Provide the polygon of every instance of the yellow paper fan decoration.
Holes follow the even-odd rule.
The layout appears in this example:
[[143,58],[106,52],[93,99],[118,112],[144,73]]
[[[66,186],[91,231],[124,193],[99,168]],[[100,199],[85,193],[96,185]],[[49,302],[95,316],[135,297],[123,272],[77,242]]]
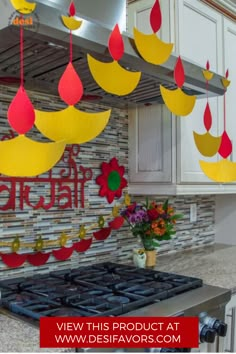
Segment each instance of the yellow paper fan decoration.
[[137,86],[140,80],[141,76],[141,72],[132,72],[127,70],[120,66],[118,62],[116,61],[111,62],[107,63],[99,61],[94,58],[88,54],[87,56],[89,68],[94,79],[101,88],[105,91],[109,93],[121,96],[127,95],[131,93]]
[[188,95],[181,90],[180,88],[174,89],[176,90],[170,90],[161,85],[160,84],[160,88],[161,94],[165,104],[172,113],[178,116],[185,116],[189,115],[192,111],[195,105],[196,100],[196,96],[191,95],[193,96]]
[[156,65],[160,65],[167,61],[170,56],[173,49],[173,44],[171,43],[166,43],[160,40],[156,34],[155,33],[151,34],[145,34],[141,32],[136,28],[134,27],[133,31],[134,33],[134,38],[135,44],[139,53],[144,60],[148,62]]
[[195,132],[193,132],[195,143],[199,152],[204,156],[209,157],[211,157],[215,155],[218,151],[221,143],[221,136],[214,136],[207,132],[204,134],[199,134]]
[[36,3],[32,3],[25,0],[10,0],[13,7],[19,12],[23,14],[28,14],[32,13],[35,9],[36,7]]
[[54,141],[65,140],[69,144],[81,144],[90,141],[100,134],[104,129],[108,123],[111,114],[111,110],[95,113],[83,112],[77,109],[73,106],[69,106],[65,109],[60,111],[52,112],[47,112],[35,110],[36,119],[35,124],[39,131],[45,136]]
[[76,20],[74,17],[70,16],[66,16],[62,15],[61,17],[64,25],[66,25],[64,26],[71,30],[75,30],[79,29],[82,23],[82,21]]
[[1,141],[0,144],[0,173],[10,176],[23,177],[31,177],[39,175],[49,170],[59,161],[63,154],[66,145],[65,142],[52,142],[46,143],[34,141],[30,139],[23,135],[20,135],[15,138],[9,140]]
[[201,169],[207,177],[214,181],[222,183],[232,182],[236,181],[236,163],[230,161],[226,159],[224,159],[217,162],[208,162],[201,160],[199,161]]

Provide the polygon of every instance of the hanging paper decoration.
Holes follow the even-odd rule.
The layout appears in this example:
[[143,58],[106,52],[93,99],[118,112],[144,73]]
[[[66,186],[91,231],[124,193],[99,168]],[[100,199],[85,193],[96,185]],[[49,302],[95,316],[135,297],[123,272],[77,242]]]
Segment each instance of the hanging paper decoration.
[[92,140],[102,133],[108,123],[111,114],[111,110],[95,113],[84,112],[77,110],[74,106],[70,106],[63,110],[55,112],[47,112],[35,110],[36,118],[35,124],[38,130],[45,136],[54,141],[59,141],[65,139],[68,144],[80,144],[85,143]]
[[225,91],[224,96],[224,130],[222,136],[221,144],[218,153],[219,151],[220,156],[226,159],[232,152],[232,143],[226,131],[226,90],[230,83],[230,82],[228,79],[229,72],[227,69],[225,77],[222,81]]
[[55,250],[52,251],[53,256],[58,260],[63,261],[71,257],[72,254],[74,250],[74,247],[72,246],[70,247],[62,247],[61,249]]
[[13,268],[20,267],[22,265],[23,265],[27,258],[27,255],[23,254],[18,254],[14,252],[14,253],[9,254],[5,254],[1,253],[2,261],[9,267]]
[[75,70],[73,65],[70,61],[59,82],[58,89],[61,99],[67,104],[72,106],[79,102],[83,94],[83,86],[81,81]]
[[124,223],[125,219],[121,216],[116,217],[113,221],[109,222],[109,224],[110,228],[116,230],[122,227]]
[[36,3],[32,3],[25,0],[10,0],[10,1],[12,5],[15,9],[17,11],[21,13],[22,14],[29,14],[34,11],[36,7]]
[[112,227],[106,227],[104,228],[103,228],[100,230],[93,233],[93,237],[94,236],[96,240],[101,241],[107,239],[110,234],[112,229],[110,228]]
[[41,251],[43,249],[44,245],[44,243],[42,237],[40,236],[36,241],[35,250],[37,251]]
[[33,106],[28,96],[25,91],[23,86],[21,85],[16,95],[12,101],[8,109],[8,121],[11,127],[19,134],[24,134],[26,133],[33,127],[35,119],[35,115]]
[[228,160],[227,159],[232,152],[232,143],[226,131],[226,90],[230,83],[228,79],[228,69],[226,72],[225,78],[222,79],[222,84],[225,90],[224,97],[224,129],[221,140],[220,146],[218,152],[223,159],[219,161],[215,162],[199,161],[201,168],[207,177],[217,182],[223,183],[227,183],[231,182],[236,181],[236,163]]
[[12,252],[17,252],[20,248],[20,242],[19,237],[16,237],[12,243],[12,247],[10,248],[12,248]]
[[[1,157],[0,162],[0,173],[8,176],[17,177],[34,177],[51,169],[60,159],[63,154],[65,147],[65,142],[49,143],[43,143],[34,141],[28,138],[24,134],[26,133],[33,127],[35,119],[35,114],[33,106],[27,94],[24,89],[24,34],[23,25],[20,25],[20,86],[8,109],[8,121],[11,127],[20,135],[9,140],[0,142],[0,153]],[[23,1],[13,1],[12,3],[20,13],[28,13],[34,10],[36,4],[31,4]],[[28,10],[25,12],[21,12],[22,9]]]
[[64,247],[66,245],[68,238],[68,237],[65,233],[61,233],[63,234],[60,236],[59,242],[61,247]]
[[84,225],[83,224],[80,228],[79,233],[79,237],[80,239],[84,239],[86,235],[86,229]]
[[35,124],[37,128],[43,135],[52,140],[55,141],[65,140],[68,144],[81,144],[92,140],[102,133],[108,123],[111,114],[111,110],[95,113],[83,112],[75,108],[74,105],[80,101],[83,95],[83,85],[73,65],[73,53],[72,30],[77,29],[81,26],[82,22],[73,18],[76,12],[74,3],[72,0],[69,10],[70,16],[62,16],[62,20],[64,24],[70,31],[70,55],[69,62],[65,70],[60,79],[58,86],[58,91],[61,98],[68,106],[66,109],[54,112],[48,112],[35,110],[36,119]]
[[64,26],[71,30],[75,30],[79,29],[82,23],[82,21],[79,21],[74,18],[76,11],[75,6],[73,1],[72,1],[69,8],[69,16],[61,16]]
[[[81,240],[79,242],[75,242],[69,247],[64,247],[68,240],[72,240],[76,236],[70,236],[63,232],[56,241],[48,240],[44,241],[41,235],[36,240],[35,244],[20,242],[18,235],[11,243],[5,242],[0,242],[0,247],[10,246],[12,250],[15,249],[13,253],[8,254],[0,253],[2,260],[7,266],[15,268],[23,265],[25,261],[28,261],[31,265],[38,266],[44,265],[52,254],[58,261],[63,261],[71,257],[73,251],[80,252],[86,252],[92,244],[93,238],[84,239],[87,230],[84,225],[81,225],[79,231],[78,236]],[[110,215],[104,217],[100,216],[97,222],[88,228],[90,230],[94,227],[99,227],[100,230],[93,232],[94,239],[98,241],[103,241],[108,238],[112,230],[116,230],[122,227],[124,220],[123,216],[117,216],[117,211],[131,199],[126,193],[125,197],[126,201],[122,204],[114,206]],[[34,253],[26,254],[19,254],[15,252],[20,250],[21,244],[23,248],[34,248]],[[61,249],[58,249],[43,253],[42,249],[49,246],[51,247],[54,245],[59,245]],[[114,217],[112,221],[108,222],[108,226],[104,227],[105,219]]]
[[35,266],[39,266],[43,265],[47,262],[49,258],[51,253],[47,253],[38,252],[34,254],[28,254],[27,256],[27,260],[31,265]]
[[123,177],[125,172],[124,166],[119,166],[117,159],[115,157],[111,159],[109,163],[103,162],[101,166],[102,174],[97,177],[96,179],[96,183],[100,185],[99,195],[102,197],[106,197],[108,201],[108,203],[112,203],[115,197],[120,198],[122,194],[122,190],[127,186],[127,180]]
[[141,72],[132,72],[128,70],[123,68],[118,62],[122,57],[124,53],[124,44],[123,39],[120,32],[118,23],[114,28],[109,38],[108,43],[108,48],[110,53],[113,60],[112,62],[102,62],[94,58],[89,54],[87,56],[89,68],[92,75],[97,84],[105,91],[109,93],[121,96],[127,95],[131,93],[137,86],[140,80],[141,76]]
[[150,34],[146,34],[141,32],[136,28],[133,29],[135,45],[140,55],[144,60],[148,62],[156,65],[160,65],[167,61],[171,54],[173,47],[173,43],[167,43],[163,41],[158,37],[156,33],[158,32],[161,27],[162,21],[162,16],[160,7],[159,0],[156,0],[151,10],[150,15],[150,22],[152,29],[154,33]]
[[212,117],[208,96],[208,82],[212,79],[214,74],[208,70],[210,70],[210,65],[209,61],[207,61],[206,66],[206,70],[203,70],[203,75],[206,81],[206,85],[207,101],[204,113],[204,118],[203,120],[205,128],[207,132],[203,134],[199,134],[195,132],[193,132],[195,143],[198,150],[203,156],[210,157],[214,156],[218,151],[221,143],[221,136],[214,136],[209,132],[211,128],[212,124]]
[[105,220],[103,216],[99,216],[98,221],[98,225],[101,229],[102,228],[104,227]]
[[56,142],[45,143],[34,141],[22,135],[12,139],[0,142],[0,173],[10,176],[21,177],[31,177],[39,175],[45,172],[50,170],[60,159],[64,152],[65,148],[65,143],[60,141]]
[[78,252],[83,252],[87,251],[90,247],[92,243],[92,238],[88,239],[84,239],[79,242],[74,243],[74,249]]
[[208,178],[214,181],[221,183],[228,183],[236,181],[236,163],[226,159],[225,159],[215,162],[209,162],[201,160],[199,161],[201,169]]
[[185,76],[184,69],[182,61],[180,57],[178,57],[175,67],[174,72],[174,77],[176,84],[179,88],[172,90],[170,90],[161,85],[160,84],[160,88],[161,94],[165,104],[170,111],[174,114],[178,116],[185,116],[189,115],[192,111],[194,107],[196,99],[196,96],[192,95],[192,96],[186,94],[182,89],[185,80]]

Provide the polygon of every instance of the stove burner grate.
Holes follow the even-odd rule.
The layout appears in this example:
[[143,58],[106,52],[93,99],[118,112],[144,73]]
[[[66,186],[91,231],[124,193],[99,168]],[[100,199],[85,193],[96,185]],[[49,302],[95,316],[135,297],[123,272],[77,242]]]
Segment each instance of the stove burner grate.
[[43,316],[116,316],[125,314],[143,307],[175,296],[182,293],[202,286],[202,280],[194,278],[163,272],[147,269],[143,269],[107,262],[96,265],[74,269],[67,269],[51,272],[48,274],[26,278],[18,278],[0,281],[1,301],[2,306],[19,315],[23,316],[24,319],[28,318],[32,318],[36,320]]

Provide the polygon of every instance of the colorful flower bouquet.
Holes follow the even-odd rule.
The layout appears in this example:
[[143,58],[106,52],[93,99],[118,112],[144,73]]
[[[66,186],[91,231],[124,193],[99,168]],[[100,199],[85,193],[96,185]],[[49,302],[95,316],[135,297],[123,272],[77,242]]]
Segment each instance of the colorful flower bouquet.
[[173,207],[169,203],[168,199],[162,204],[157,204],[154,200],[150,203],[146,200],[146,204],[140,204],[134,203],[128,206],[123,211],[122,209],[121,214],[125,219],[127,221],[134,236],[138,236],[141,240],[144,248],[147,251],[151,251],[160,246],[159,241],[170,240],[172,236],[176,233],[175,229],[175,225],[177,220],[184,216],[181,214],[176,214]]

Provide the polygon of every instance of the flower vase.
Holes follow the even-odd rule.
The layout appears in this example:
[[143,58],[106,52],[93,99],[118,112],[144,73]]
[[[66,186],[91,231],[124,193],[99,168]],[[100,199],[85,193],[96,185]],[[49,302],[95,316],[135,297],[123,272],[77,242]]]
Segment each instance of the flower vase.
[[156,250],[145,250],[146,256],[146,268],[151,268],[153,269],[156,265]]
[[133,251],[133,262],[136,267],[141,268],[145,268],[146,264],[146,253],[143,251],[145,250],[135,249]]

